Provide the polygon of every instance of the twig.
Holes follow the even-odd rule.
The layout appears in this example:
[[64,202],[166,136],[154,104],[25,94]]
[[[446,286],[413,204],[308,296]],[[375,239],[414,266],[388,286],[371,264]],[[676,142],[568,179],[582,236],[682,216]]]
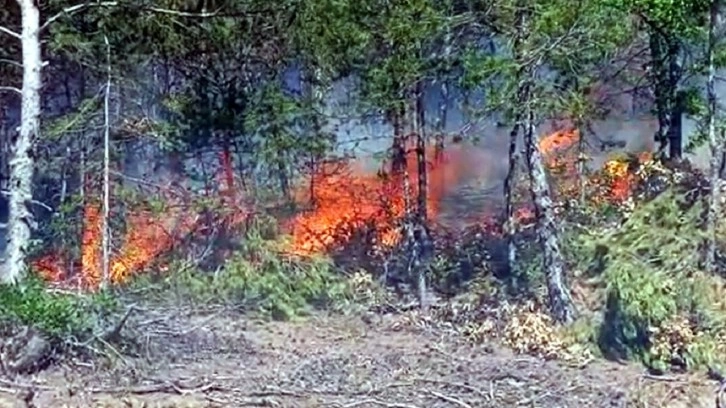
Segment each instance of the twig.
[[669,376],[658,376],[650,374],[643,374],[642,378],[654,381],[667,382],[679,382],[683,383],[688,382],[685,380],[677,377]]
[[204,393],[212,391],[225,391],[225,389],[215,383],[211,383],[201,386],[193,388],[189,388],[183,387],[171,381],[165,381],[165,382],[154,384],[124,387],[102,388],[94,388],[89,391],[95,393],[122,394],[140,394],[163,393],[167,393],[181,395],[186,395],[198,393]]
[[430,390],[426,390],[426,393],[430,394],[440,399],[454,404],[464,408],[473,408],[472,406],[465,402],[459,399],[449,396],[443,394],[435,391]]
[[433,379],[419,378],[415,378],[411,380],[417,382],[422,382],[441,385],[446,385],[463,389],[473,392],[485,398],[489,398],[489,396],[483,391],[477,388],[467,384],[455,382],[452,382],[444,380]]
[[10,86],[0,86],[0,92],[10,92],[14,93],[18,95],[22,95],[22,91],[19,88]]
[[4,33],[13,37],[17,39],[21,39],[21,35],[20,34],[5,27],[4,26],[0,26],[0,32]]
[[123,327],[132,313],[137,310],[135,305],[131,305],[127,310],[123,317],[113,326],[109,329],[104,332],[100,337],[103,340],[109,342],[117,340],[120,333]]
[[[30,200],[30,203],[40,206],[46,209],[51,212],[54,212],[53,208],[46,204],[37,200],[32,199],[34,200]],[[7,190],[2,190],[4,191],[0,191],[0,192],[3,196],[8,197],[10,196],[10,192]],[[3,87],[0,87],[1,92]],[[18,92],[20,92],[19,89]]]
[[0,384],[3,384],[7,388],[19,388],[29,390],[35,389],[48,391],[49,390],[54,390],[54,388],[48,386],[37,384],[29,384],[19,383],[11,381],[4,379],[0,379]]
[[419,408],[418,406],[409,404],[399,403],[391,403],[387,402],[377,399],[366,399],[362,400],[353,402],[346,404],[341,404],[337,403],[331,404],[342,408],[352,408],[364,405],[370,404],[380,406],[387,408]]

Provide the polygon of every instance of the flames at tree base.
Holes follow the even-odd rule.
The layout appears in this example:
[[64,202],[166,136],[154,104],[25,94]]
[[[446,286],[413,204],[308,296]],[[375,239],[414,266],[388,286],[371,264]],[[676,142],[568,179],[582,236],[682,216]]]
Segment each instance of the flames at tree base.
[[[284,231],[291,236],[290,244],[281,251],[291,256],[305,256],[322,253],[331,255],[340,266],[362,267],[370,272],[396,269],[395,263],[407,257],[401,252],[404,243],[402,229],[404,221],[415,211],[418,192],[418,168],[414,149],[409,148],[404,169],[394,174],[386,164],[378,173],[366,172],[360,163],[352,162],[336,165],[323,165],[305,179],[294,192],[297,202],[311,202],[311,208],[281,222]],[[113,250],[109,265],[109,283],[120,284],[161,260],[163,256],[186,241],[186,236],[210,234],[209,230],[243,231],[254,210],[239,199],[244,194],[236,191],[228,157],[223,155],[223,168],[220,178],[227,189],[216,199],[218,205],[205,211],[195,210],[194,203],[174,198],[162,213],[141,207],[126,217],[126,232],[118,247]],[[442,154],[431,148],[426,151],[427,169],[426,214],[432,237],[435,256],[454,259],[453,265],[459,265],[463,270],[482,267],[479,261],[456,261],[457,256],[481,258],[483,262],[495,262],[492,257],[503,238],[503,211],[482,209],[481,215],[463,230],[449,231],[439,221],[443,211],[443,198],[452,193],[463,179],[476,176],[464,155],[464,149],[453,146]],[[56,253],[39,258],[32,265],[45,279],[56,282],[74,280],[86,288],[97,288],[102,279],[101,217],[98,203],[87,203],[85,207],[80,258],[75,263]],[[577,164],[578,157],[571,152],[579,138],[578,132],[562,131],[542,139],[540,146],[560,195],[571,195],[581,187]],[[602,187],[604,199],[616,202],[624,201],[632,192],[635,176],[631,169],[620,160],[608,163],[598,176],[589,178],[587,188]],[[521,233],[529,233],[536,220],[530,203],[515,208],[515,218]],[[202,215],[211,211],[221,215],[213,217],[215,225],[210,225]],[[390,276],[401,275],[399,266]],[[466,254],[456,248],[468,248]]]

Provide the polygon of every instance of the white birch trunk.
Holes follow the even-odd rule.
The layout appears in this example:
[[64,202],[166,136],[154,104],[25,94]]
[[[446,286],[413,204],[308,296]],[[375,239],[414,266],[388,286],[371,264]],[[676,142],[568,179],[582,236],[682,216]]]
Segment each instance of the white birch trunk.
[[104,159],[103,182],[103,189],[102,252],[102,276],[101,287],[105,289],[109,284],[110,276],[109,272],[110,258],[110,229],[109,225],[110,211],[110,111],[111,65],[110,58],[110,45],[107,36],[104,36],[105,44],[107,48],[107,78],[104,99]]
[[29,206],[32,200],[32,185],[35,165],[32,151],[40,128],[42,69],[41,47],[39,32],[39,11],[33,0],[17,0],[21,11],[22,24],[21,39],[23,72],[21,118],[20,131],[16,142],[13,147],[13,154],[10,161],[8,236],[7,257],[1,278],[3,283],[14,284],[21,281],[27,270],[27,256],[31,241],[31,233],[34,226],[33,216]]
[[716,257],[717,247],[717,225],[721,211],[720,194],[720,175],[721,161],[723,157],[723,142],[716,131],[717,105],[717,95],[715,89],[715,74],[714,51],[716,44],[715,32],[718,16],[718,6],[719,0],[712,0],[708,34],[708,69],[707,88],[708,110],[708,134],[711,154],[710,163],[710,172],[709,176],[711,189],[707,219],[707,242],[706,267],[710,272],[715,273],[717,269]]

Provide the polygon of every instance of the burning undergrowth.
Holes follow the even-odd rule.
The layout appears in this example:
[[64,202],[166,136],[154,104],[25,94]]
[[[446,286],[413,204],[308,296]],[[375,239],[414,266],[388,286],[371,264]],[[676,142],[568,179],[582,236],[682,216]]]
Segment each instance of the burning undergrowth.
[[[281,230],[291,238],[278,247],[280,256],[299,259],[322,254],[330,256],[339,268],[345,270],[365,270],[381,281],[394,286],[410,284],[413,277],[409,276],[409,241],[405,227],[416,207],[418,169],[415,153],[411,148],[402,171],[393,172],[386,163],[378,173],[366,172],[358,162],[322,164],[295,192],[296,201],[309,203],[307,210],[281,221]],[[221,241],[244,240],[257,212],[245,199],[229,168],[230,159],[223,154],[221,158],[220,190],[199,198],[203,204],[181,191],[166,187],[157,192],[161,207],[146,202],[125,210],[125,226],[120,234],[115,230],[117,244],[109,261],[109,283],[123,283],[147,269],[169,269],[164,260],[171,254],[200,253],[195,258],[205,258],[206,269],[214,269],[241,246],[237,245],[221,245]],[[490,274],[501,277],[508,274],[505,252],[506,241],[502,229],[504,218],[500,208],[482,209],[476,220],[469,220],[465,227],[452,228],[440,222],[444,197],[451,194],[465,178],[476,177],[462,147],[453,145],[444,152],[425,151],[428,158],[426,202],[426,256],[433,288],[443,294],[453,294],[475,275]],[[59,282],[73,278],[83,287],[96,288],[102,280],[101,207],[97,202],[89,201],[83,206],[82,239],[79,258],[73,262],[56,250],[37,260],[35,266],[47,280]],[[548,162],[560,203],[566,203],[581,182],[577,168],[578,155],[573,150],[579,139],[577,132],[561,131],[542,139],[540,147]],[[611,161],[600,174],[587,179],[589,190],[602,189],[606,200],[619,203],[625,201],[633,189],[635,172],[621,161]],[[518,240],[533,241],[535,214],[527,203],[514,208]],[[518,196],[529,196],[525,188]]]

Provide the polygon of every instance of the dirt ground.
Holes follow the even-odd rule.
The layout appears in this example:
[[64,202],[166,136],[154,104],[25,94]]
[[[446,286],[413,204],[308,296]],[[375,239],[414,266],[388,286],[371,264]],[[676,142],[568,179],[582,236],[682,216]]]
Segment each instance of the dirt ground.
[[138,330],[135,356],[120,352],[114,361],[92,364],[81,361],[68,361],[34,376],[0,380],[0,407],[186,407],[334,407],[338,408],[535,407],[681,407],[686,408],[715,407],[716,384],[700,376],[656,378],[646,375],[640,366],[599,361],[577,368],[528,356],[516,355],[496,345],[471,345],[442,331],[412,327],[402,324],[401,316],[372,317],[365,315],[344,317],[316,316],[297,322],[262,322],[228,311],[146,310],[138,313],[130,324],[129,331]]

